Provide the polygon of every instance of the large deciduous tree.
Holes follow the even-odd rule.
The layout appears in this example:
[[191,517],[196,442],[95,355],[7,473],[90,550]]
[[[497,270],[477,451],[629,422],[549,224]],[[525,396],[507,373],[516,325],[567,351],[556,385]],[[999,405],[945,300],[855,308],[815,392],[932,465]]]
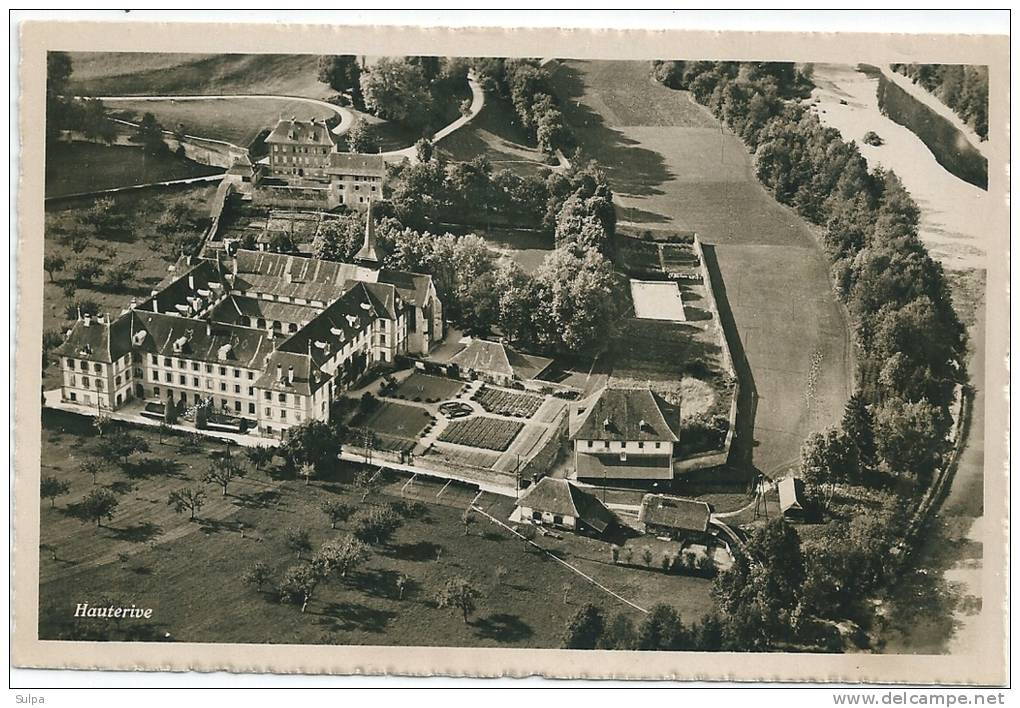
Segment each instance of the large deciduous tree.
[[464,623],[467,624],[470,616],[476,608],[476,599],[480,597],[482,593],[478,587],[466,578],[458,576],[448,580],[435,596],[436,605],[440,608],[453,608],[459,610],[462,614]]

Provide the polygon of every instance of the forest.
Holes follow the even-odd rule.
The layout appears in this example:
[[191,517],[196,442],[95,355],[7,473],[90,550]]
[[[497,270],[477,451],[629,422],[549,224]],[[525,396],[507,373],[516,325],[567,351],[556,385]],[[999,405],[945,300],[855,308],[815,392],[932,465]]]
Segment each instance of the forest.
[[988,138],[988,67],[941,64],[892,64],[892,69],[906,76],[936,96],[951,109],[984,140]]

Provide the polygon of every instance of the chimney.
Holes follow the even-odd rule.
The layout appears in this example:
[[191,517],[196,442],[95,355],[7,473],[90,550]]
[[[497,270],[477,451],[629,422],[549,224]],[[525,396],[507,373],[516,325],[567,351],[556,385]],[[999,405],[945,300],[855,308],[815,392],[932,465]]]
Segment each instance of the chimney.
[[293,383],[294,377],[294,367],[289,365],[288,370],[287,379],[288,383]]
[[282,382],[283,380],[283,369],[282,364],[277,363],[277,381]]

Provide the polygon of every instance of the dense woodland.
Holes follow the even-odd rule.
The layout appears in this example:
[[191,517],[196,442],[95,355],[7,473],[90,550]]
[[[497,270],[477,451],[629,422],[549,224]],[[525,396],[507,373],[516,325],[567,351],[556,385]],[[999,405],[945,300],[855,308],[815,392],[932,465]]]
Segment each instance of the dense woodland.
[[956,112],[959,117],[983,139],[988,138],[988,67],[940,64],[892,64],[892,69],[908,77],[936,96],[945,104]]
[[858,389],[848,403],[841,426],[815,434],[803,445],[802,473],[823,508],[837,483],[871,490],[872,503],[866,515],[861,509],[829,524],[826,535],[801,548],[794,531],[778,521],[755,535],[752,545],[774,536],[758,567],[752,558],[739,560],[734,570],[720,578],[717,589],[729,636],[735,645],[763,648],[794,639],[808,642],[809,616],[837,619],[856,615],[858,601],[891,577],[892,549],[913,506],[945,458],[954,384],[965,382],[966,333],[955,312],[942,266],[931,258],[918,237],[919,208],[892,171],[870,170],[855,144],[844,142],[836,129],[824,127],[800,100],[810,92],[810,77],[792,64],[662,61],[653,64],[655,78],[671,88],[688,90],[743,140],[753,154],[757,176],[781,203],[790,205],[808,220],[824,227],[824,245],[831,263],[833,287],[850,314],[858,357]]

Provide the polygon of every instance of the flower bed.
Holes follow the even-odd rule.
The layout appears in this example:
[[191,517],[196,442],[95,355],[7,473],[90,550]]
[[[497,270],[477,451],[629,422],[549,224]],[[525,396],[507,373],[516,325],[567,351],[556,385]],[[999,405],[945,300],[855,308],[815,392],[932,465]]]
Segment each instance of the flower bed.
[[523,427],[522,423],[483,416],[477,416],[469,419],[450,422],[439,438],[439,441],[498,451],[505,451],[516,437]]
[[487,387],[483,387],[477,391],[472,398],[482,406],[487,412],[526,419],[530,418],[539,410],[544,400],[536,396],[518,393]]

